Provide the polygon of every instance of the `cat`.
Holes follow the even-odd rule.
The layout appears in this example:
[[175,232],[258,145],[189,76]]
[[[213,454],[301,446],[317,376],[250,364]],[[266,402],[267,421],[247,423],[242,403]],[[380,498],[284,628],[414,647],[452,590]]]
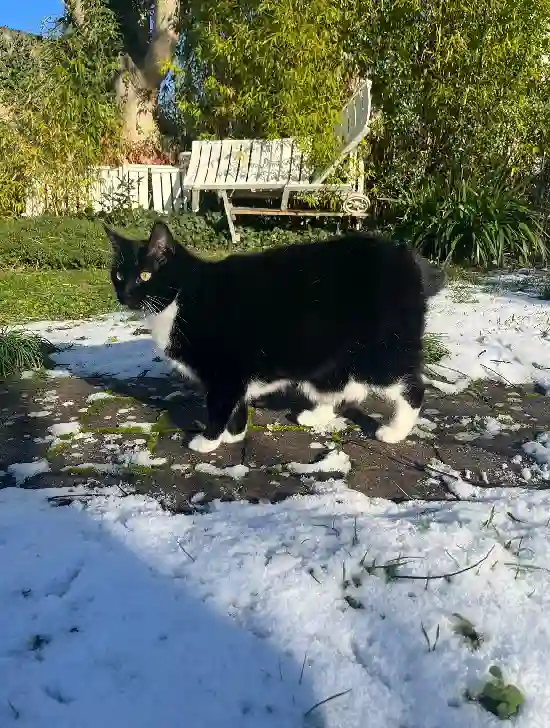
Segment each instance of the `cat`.
[[320,241],[275,248],[260,252],[237,254],[215,261],[202,260],[175,240],[169,228],[160,221],[154,224],[149,239],[137,244],[106,228],[113,249],[112,280],[118,301],[130,309],[144,311],[156,345],[178,370],[205,389],[208,420],[205,430],[191,439],[188,447],[202,453],[212,452],[222,444],[243,441],[247,428],[247,403],[261,396],[295,386],[313,403],[313,410],[303,412],[298,421],[327,420],[334,416],[334,407],[342,403],[360,403],[372,391],[392,401],[396,409],[390,422],[379,426],[374,436],[385,443],[396,443],[408,437],[416,422],[424,397],[422,344],[428,299],[445,287],[445,274],[402,243],[395,243],[371,234],[355,232]]

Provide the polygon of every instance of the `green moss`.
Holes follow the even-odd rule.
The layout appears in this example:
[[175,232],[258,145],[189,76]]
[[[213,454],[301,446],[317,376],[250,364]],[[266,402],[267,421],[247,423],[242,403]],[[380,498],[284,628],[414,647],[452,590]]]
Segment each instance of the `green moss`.
[[310,432],[312,428],[296,424],[281,425],[275,424],[274,425],[270,425],[263,428],[271,432],[291,432],[295,431],[306,432]]
[[135,475],[141,475],[145,476],[153,474],[155,468],[151,466],[147,466],[136,464],[131,464],[123,469],[128,472]]
[[149,435],[146,442],[146,446],[148,450],[152,453],[155,451],[159,441],[160,433],[153,429]]
[[63,438],[64,441],[58,442],[54,444],[49,447],[46,453],[47,457],[53,457],[60,454],[68,449],[70,443]]
[[91,432],[98,434],[117,434],[144,435],[149,436],[150,433],[142,428],[137,426],[124,426],[118,427],[98,427],[97,428],[91,427],[86,429],[86,431]]
[[109,390],[105,389],[104,392],[110,396],[93,400],[87,404],[87,412],[81,414],[80,421],[87,422],[93,417],[100,414],[103,409],[111,403],[116,402],[120,404],[127,403],[136,403],[135,399],[129,396],[114,394]]
[[104,474],[104,472],[101,468],[90,465],[75,465],[71,466],[67,466],[62,469],[63,472],[73,475],[91,475]]

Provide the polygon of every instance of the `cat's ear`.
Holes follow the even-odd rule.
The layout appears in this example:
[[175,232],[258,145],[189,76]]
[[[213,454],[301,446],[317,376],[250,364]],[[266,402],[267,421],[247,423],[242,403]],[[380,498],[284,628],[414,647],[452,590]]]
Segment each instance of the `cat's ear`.
[[153,226],[148,243],[148,255],[159,262],[165,262],[175,251],[177,245],[171,232],[167,225],[161,221],[157,221]]
[[103,226],[110,242],[114,253],[116,257],[126,258],[127,257],[133,255],[134,243],[119,234],[104,223]]

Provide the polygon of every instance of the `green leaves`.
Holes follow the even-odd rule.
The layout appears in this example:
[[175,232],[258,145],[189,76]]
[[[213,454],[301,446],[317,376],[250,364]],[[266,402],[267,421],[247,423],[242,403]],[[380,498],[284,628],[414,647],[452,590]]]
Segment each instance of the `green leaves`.
[[497,666],[490,666],[489,671],[491,677],[485,684],[480,694],[474,698],[483,708],[502,720],[509,719],[517,715],[524,701],[524,697],[520,690],[515,686],[504,682],[501,669]]
[[320,165],[334,154],[333,125],[349,91],[347,84],[355,70],[353,58],[344,58],[344,36],[347,30],[347,15],[353,4],[350,0],[264,0],[240,3],[191,0],[184,15],[182,34],[183,42],[179,53],[180,70],[176,77],[176,98],[186,133],[197,136],[256,138],[272,138],[290,136],[303,140],[311,139],[313,162]]
[[[78,196],[78,188],[88,183],[88,169],[117,157],[120,139],[119,112],[110,88],[117,65],[118,38],[112,15],[101,0],[85,0],[81,3],[85,21],[79,29],[54,26],[41,41],[24,36],[9,48],[0,48],[0,107],[5,111],[0,116],[0,216],[19,213],[34,183],[36,191],[43,192],[49,209],[58,213],[64,210],[72,194]],[[23,54],[24,60],[14,63]]]
[[43,365],[48,354],[53,348],[50,343],[38,335],[17,330],[0,329],[0,381],[16,373],[26,370],[37,369]]
[[396,233],[440,261],[466,263],[486,268],[512,262],[525,265],[547,260],[547,239],[537,215],[527,200],[523,187],[504,171],[490,172],[481,177],[463,177],[461,171],[451,171],[447,174],[434,176],[412,191],[404,191],[391,207],[396,219]]
[[527,6],[512,0],[496,0],[490,3],[465,3],[460,0],[428,0],[420,4],[417,0],[402,0],[398,3],[370,0],[355,22],[346,50],[356,59],[363,73],[369,73],[373,80],[373,97],[378,119],[370,138],[372,152],[369,162],[374,192],[380,196],[394,198],[404,189],[415,190],[433,176],[461,167],[467,177],[478,177],[504,164],[525,175],[531,175],[535,147],[544,154],[550,140],[550,105],[546,88],[544,55],[549,51],[547,30],[550,19],[550,0],[535,0]]

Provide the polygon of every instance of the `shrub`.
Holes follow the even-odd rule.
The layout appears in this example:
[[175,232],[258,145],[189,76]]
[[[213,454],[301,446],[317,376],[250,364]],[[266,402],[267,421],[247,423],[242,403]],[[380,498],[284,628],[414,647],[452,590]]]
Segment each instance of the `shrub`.
[[479,180],[468,180],[457,174],[450,173],[445,176],[434,177],[420,189],[410,192],[404,192],[394,205],[397,236],[408,240],[416,247],[439,261],[470,264],[486,268],[494,265],[501,266],[509,262],[526,265],[547,260],[546,238],[537,215],[525,198],[521,187],[515,185],[503,172],[491,174]]
[[109,247],[104,230],[98,222],[82,218],[58,217],[45,217],[23,218],[0,221],[0,268],[66,269],[105,267],[109,259]]
[[[110,248],[101,220],[82,217],[44,217],[0,220],[0,269],[32,269],[49,270],[104,268],[110,264]],[[146,239],[155,220],[163,219],[168,223],[179,242],[198,251],[220,254],[237,250],[232,244],[224,214],[212,213],[203,216],[192,213],[170,216],[162,216],[154,212],[139,210],[121,217],[106,215],[106,221],[122,233],[134,239]],[[326,237],[337,230],[336,225],[322,227],[314,223],[292,220],[275,229],[269,219],[261,219],[255,227],[239,228],[241,236],[238,250],[259,249],[303,241],[309,241]]]
[[293,136],[307,149],[313,162],[322,166],[333,157],[335,146],[333,128],[354,75],[355,63],[349,55],[345,57],[343,36],[348,32],[350,11],[355,3],[350,0],[262,0],[254,4],[209,0],[190,0],[182,17],[182,41],[174,68],[177,115],[184,133],[197,137],[272,138]]
[[200,251],[217,252],[229,252],[239,250],[257,250],[282,245],[325,238],[339,230],[340,222],[318,222],[314,220],[292,219],[283,220],[279,217],[260,216],[255,221],[249,220],[247,226],[237,226],[240,237],[237,249],[233,244],[228,229],[225,214],[218,212],[208,212],[203,215],[188,213],[168,216],[145,210],[128,210],[123,207],[121,213],[117,212],[103,216],[107,223],[124,230],[125,234],[134,237],[147,237],[154,222],[159,219],[165,219],[177,240],[183,244]]
[[31,193],[47,204],[48,211],[58,212],[65,209],[73,192],[76,198],[84,185],[89,183],[89,169],[118,158],[121,146],[120,115],[110,86],[118,65],[117,54],[119,43],[112,14],[100,0],[84,0],[82,8],[89,20],[77,32],[60,24],[52,28],[39,39],[19,33],[0,33],[0,216],[19,213],[25,197]]
[[44,365],[53,348],[49,342],[38,335],[22,331],[2,329],[0,333],[0,380],[24,370],[38,369]]
[[367,161],[374,197],[395,197],[400,189],[421,187],[426,177],[462,167],[477,176],[505,163],[526,175],[531,174],[534,158],[548,150],[550,125],[548,121],[550,109],[547,92],[550,8],[550,0],[534,0],[527,4],[511,0],[494,0],[489,3],[465,3],[460,0],[401,0],[392,4],[381,0],[357,4],[354,32],[348,36],[349,51],[373,81],[373,101],[376,119],[370,135],[371,154]]

